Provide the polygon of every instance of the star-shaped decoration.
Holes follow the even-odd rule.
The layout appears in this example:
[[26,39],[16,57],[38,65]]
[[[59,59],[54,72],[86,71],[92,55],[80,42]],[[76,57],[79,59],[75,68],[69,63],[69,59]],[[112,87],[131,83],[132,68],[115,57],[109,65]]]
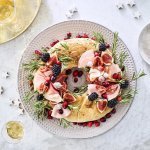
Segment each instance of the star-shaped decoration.
[[67,18],[70,19],[73,17],[73,13],[69,12],[67,12],[66,15]]
[[123,9],[124,7],[123,3],[119,2],[117,4],[116,2],[116,7],[119,9]]
[[19,116],[20,115],[24,115],[25,111],[23,108],[19,108],[18,111]]
[[11,104],[9,105],[13,106],[16,106],[20,108],[22,108],[22,105],[19,99],[15,100],[11,100]]
[[134,0],[128,0],[127,5],[131,7],[134,7],[136,4]]
[[1,85],[0,87],[0,95],[1,95],[4,93],[4,89]]
[[135,19],[139,19],[141,17],[141,13],[138,11],[137,11],[133,13]]
[[70,6],[69,12],[71,13],[75,13],[79,11],[78,10],[76,6],[74,4],[71,8]]
[[8,72],[3,72],[2,75],[2,77],[6,79],[10,77],[10,73]]

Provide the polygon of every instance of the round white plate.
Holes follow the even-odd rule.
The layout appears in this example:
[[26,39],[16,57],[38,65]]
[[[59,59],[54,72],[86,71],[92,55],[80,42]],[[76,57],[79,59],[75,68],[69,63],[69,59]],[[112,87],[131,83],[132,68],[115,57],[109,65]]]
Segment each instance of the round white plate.
[[[22,66],[22,64],[27,63],[30,61],[33,56],[34,51],[35,49],[39,49],[43,46],[49,46],[49,45],[53,40],[54,39],[62,40],[65,36],[67,32],[71,32],[74,38],[78,33],[88,33],[90,37],[92,37],[92,33],[95,32],[101,32],[108,43],[112,44],[113,40],[113,32],[101,25],[91,22],[87,21],[75,20],[73,21],[66,21],[52,26],[41,32],[29,45],[25,51],[20,62],[20,65],[18,75],[18,85],[20,96],[20,97],[25,108],[29,115],[36,121],[39,126],[43,128],[47,131],[52,133],[56,135],[71,138],[86,138],[96,136],[102,134],[107,131],[109,130],[117,124],[125,115],[130,107],[131,103],[130,104],[122,105],[118,105],[116,114],[115,114],[104,123],[103,124],[102,122],[100,127],[90,127],[92,128],[76,126],[69,127],[64,129],[63,127],[59,126],[58,120],[47,120],[47,119],[43,121],[36,118],[34,114],[33,103],[35,101],[34,97],[30,102],[27,103],[23,101],[23,97],[25,96],[25,92],[29,92],[29,86],[27,80],[28,71],[24,70]],[[124,51],[129,55],[125,62],[125,66],[126,66],[128,70],[127,75],[128,79],[132,77],[133,72],[136,72],[133,60],[131,55],[128,49],[121,39],[119,38],[117,51]],[[135,81],[130,84],[131,88],[135,89],[136,87],[136,83]]]
[[142,30],[139,37],[138,44],[139,50],[142,57],[149,65],[150,63],[150,24],[149,24],[145,26]]

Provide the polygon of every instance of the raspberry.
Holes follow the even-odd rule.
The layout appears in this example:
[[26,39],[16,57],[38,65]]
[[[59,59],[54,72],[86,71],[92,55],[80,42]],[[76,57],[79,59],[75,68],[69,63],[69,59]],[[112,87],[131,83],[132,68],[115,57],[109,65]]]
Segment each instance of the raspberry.
[[81,38],[82,37],[79,33],[76,37],[77,38]]
[[83,123],[83,127],[87,126],[87,124],[89,123],[85,122]]
[[82,36],[82,38],[89,38],[89,37],[85,32]]
[[121,95],[120,97],[119,95],[117,98],[117,101],[121,101],[122,99]]
[[40,55],[42,54],[40,50],[35,50],[35,54]]

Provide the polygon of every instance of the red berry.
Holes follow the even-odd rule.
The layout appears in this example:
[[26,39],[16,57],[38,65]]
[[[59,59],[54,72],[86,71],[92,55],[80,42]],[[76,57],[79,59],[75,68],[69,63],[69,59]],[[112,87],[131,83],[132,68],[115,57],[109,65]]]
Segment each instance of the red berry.
[[90,39],[95,40],[96,40],[96,37],[93,37]]
[[67,33],[67,38],[70,38],[72,35],[72,33],[70,32]]
[[94,123],[96,127],[100,126],[100,122],[99,121],[95,121]]
[[107,81],[103,81],[105,82],[102,82],[102,85],[105,87],[107,87],[111,84]]
[[50,82],[49,84],[49,81],[47,81],[43,84],[45,84],[45,86],[49,86]]
[[92,121],[88,122],[87,125],[88,127],[92,127],[93,123]]
[[53,117],[51,116],[46,117],[49,119],[53,119]]
[[78,78],[74,78],[74,81],[75,83],[78,82]]
[[122,79],[121,74],[119,72],[117,79],[120,80]]
[[99,52],[95,52],[94,55],[95,57],[100,55]]
[[73,122],[73,125],[77,125],[77,122]]
[[61,62],[59,61],[58,60],[56,64],[61,66]]
[[122,99],[121,95],[120,97],[119,95],[117,98],[117,101],[121,101]]
[[60,41],[58,40],[55,41],[50,44],[51,48],[52,47]]
[[64,40],[68,40],[68,38],[64,38]]
[[89,123],[85,122],[83,123],[83,127],[87,126],[87,124]]
[[118,73],[114,73],[112,77],[114,78],[112,79],[118,79]]
[[81,77],[83,75],[83,71],[79,71],[78,73],[78,77]]
[[106,48],[110,48],[110,45],[108,44],[106,44]]
[[66,101],[64,101],[62,105],[62,106],[65,110],[68,106],[68,102]]
[[77,38],[81,38],[82,37],[79,33],[76,37]]
[[107,115],[106,113],[106,118],[110,118],[111,116],[111,114],[109,112]]
[[102,122],[106,122],[106,118],[105,117],[101,117],[103,118],[100,118],[101,123]]
[[35,50],[35,54],[40,55],[42,54],[40,50]]
[[114,107],[113,110],[112,109],[111,113],[114,114],[116,113],[116,109]]
[[48,82],[50,81],[50,77],[46,77],[45,79],[47,83]]
[[59,114],[63,114],[63,109],[59,109],[58,112]]
[[107,95],[108,94],[104,93],[102,94],[102,98],[107,99]]
[[52,76],[51,79],[51,80],[53,83],[56,79],[56,77]]
[[89,38],[89,37],[85,32],[82,36],[82,38]]
[[77,77],[78,75],[78,70],[75,70],[73,73],[73,77]]

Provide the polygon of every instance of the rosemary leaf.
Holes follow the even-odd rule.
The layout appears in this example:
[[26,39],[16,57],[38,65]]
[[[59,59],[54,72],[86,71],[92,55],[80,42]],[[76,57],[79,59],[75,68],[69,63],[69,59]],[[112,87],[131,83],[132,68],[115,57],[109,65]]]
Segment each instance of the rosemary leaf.
[[51,53],[55,53],[56,51],[56,53],[62,49],[56,48],[52,50],[51,49]]
[[33,97],[35,93],[28,91],[30,92],[26,92],[24,98],[22,99],[26,102],[29,102]]
[[143,70],[141,71],[140,71],[136,74],[135,72],[133,73],[132,80],[136,80],[141,77],[146,75]]
[[124,62],[128,55],[128,54],[125,53],[127,52],[122,52],[122,50],[119,56],[119,66],[121,69],[124,65]]
[[34,77],[33,74],[29,74],[27,78],[29,80],[33,80]]
[[71,127],[70,122],[63,118],[61,118],[60,121],[60,126],[63,126],[65,128],[69,127],[70,125]]
[[68,62],[72,61],[73,59],[71,57],[67,56],[63,56],[59,57],[59,59],[60,61],[65,63]]
[[114,59],[115,64],[117,60],[116,50],[117,48],[118,38],[118,33],[116,31],[114,34],[113,44],[112,49],[112,55]]
[[95,38],[98,43],[105,43],[105,41],[102,34],[98,32],[93,32],[93,34]]
[[68,45],[65,43],[60,43],[61,46],[67,50],[69,49]]

